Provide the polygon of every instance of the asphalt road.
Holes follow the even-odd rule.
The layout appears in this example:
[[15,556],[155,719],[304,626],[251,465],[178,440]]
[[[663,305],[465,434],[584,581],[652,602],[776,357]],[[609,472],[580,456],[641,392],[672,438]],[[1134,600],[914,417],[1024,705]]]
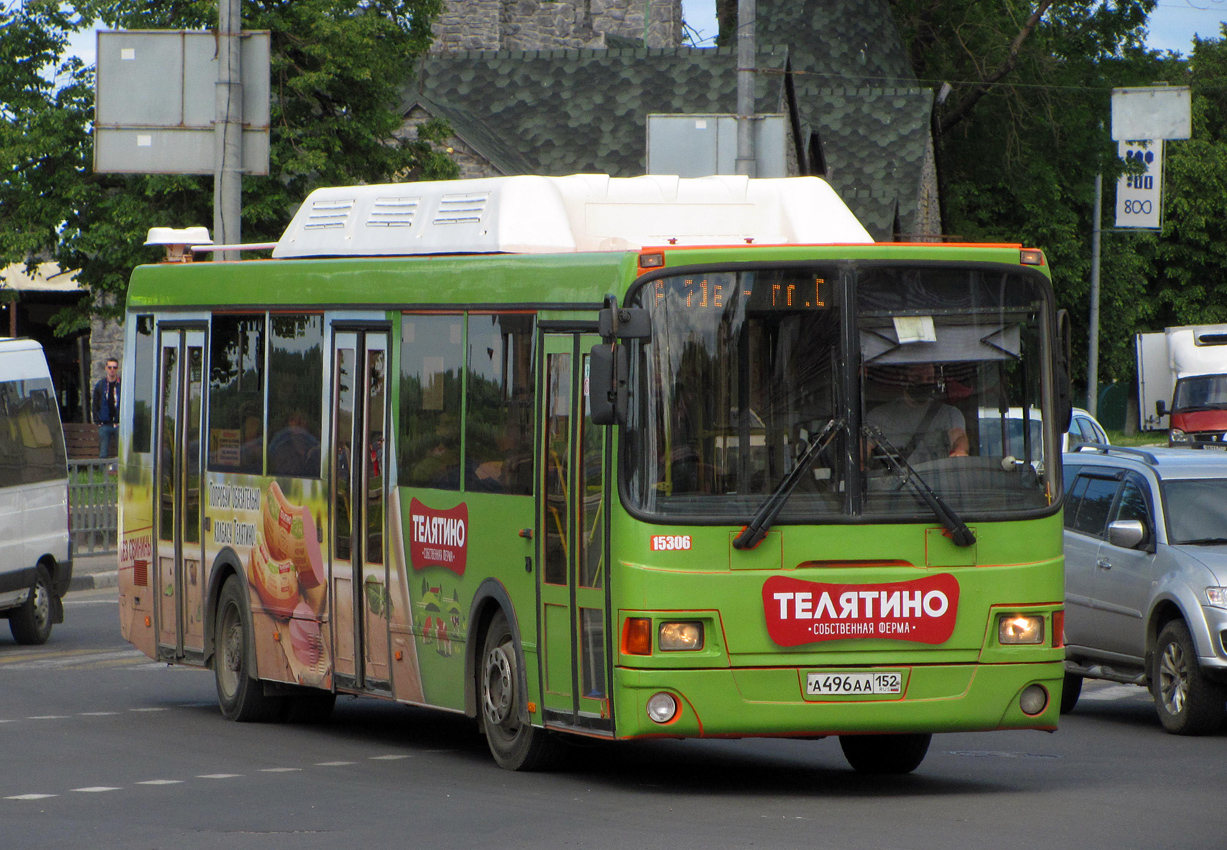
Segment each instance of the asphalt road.
[[1227,728],[1208,738],[1186,739],[1163,734],[1146,693],[1136,687],[1088,684],[1078,709],[1054,735],[1037,732],[939,735],[918,772],[901,778],[865,778],[848,770],[836,741],[773,740],[661,742],[579,748],[567,770],[542,775],[499,770],[466,719],[367,699],[341,699],[330,724],[319,726],[232,724],[219,717],[211,672],[156,665],[119,638],[113,589],[74,592],[66,598],[66,619],[43,648],[19,647],[0,627],[0,738],[8,767],[0,781],[0,850],[11,848],[184,848],[597,848],[981,848],[1008,847],[1217,850],[1227,847],[1223,781],[1227,773]]

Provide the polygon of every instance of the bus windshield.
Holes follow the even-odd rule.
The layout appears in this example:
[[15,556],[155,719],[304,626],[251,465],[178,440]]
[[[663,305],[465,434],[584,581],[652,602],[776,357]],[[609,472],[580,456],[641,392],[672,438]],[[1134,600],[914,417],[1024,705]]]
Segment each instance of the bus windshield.
[[[1046,286],[1026,272],[981,266],[895,265],[867,261],[824,265],[721,268],[660,277],[646,282],[632,297],[651,312],[652,334],[635,359],[625,493],[632,509],[658,519],[742,523],[788,477],[801,457],[808,464],[789,490],[779,523],[932,519],[932,503],[919,492],[926,486],[954,511],[970,516],[1004,516],[1048,507],[1055,439],[1045,408],[1051,376],[1044,371],[1049,294]],[[1013,435],[1001,433],[1012,409],[1033,416],[1034,426]],[[821,434],[824,445],[808,451]]]

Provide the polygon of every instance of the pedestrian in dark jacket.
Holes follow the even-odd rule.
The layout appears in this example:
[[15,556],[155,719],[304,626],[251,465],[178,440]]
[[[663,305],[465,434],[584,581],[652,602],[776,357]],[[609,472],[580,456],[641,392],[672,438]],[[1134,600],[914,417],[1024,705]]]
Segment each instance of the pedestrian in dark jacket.
[[95,421],[99,426],[99,456],[105,458],[117,456],[120,393],[121,383],[119,379],[119,363],[115,358],[109,358],[106,362],[106,375],[96,383],[93,389],[93,408]]

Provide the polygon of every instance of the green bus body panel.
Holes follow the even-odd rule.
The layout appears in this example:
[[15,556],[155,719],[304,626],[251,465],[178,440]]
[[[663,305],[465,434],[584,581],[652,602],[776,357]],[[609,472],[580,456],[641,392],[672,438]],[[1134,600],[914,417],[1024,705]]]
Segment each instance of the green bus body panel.
[[457,309],[456,304],[598,304],[607,293],[624,291],[636,272],[636,254],[614,253],[606,254],[476,257],[303,260],[265,260],[232,264],[202,262],[138,267],[133,273],[128,294],[129,309],[207,306],[263,308],[282,304],[298,306],[333,306],[444,305]]
[[[931,528],[916,524],[857,526],[777,526],[762,547],[775,545],[769,557],[732,549],[731,540],[739,529],[724,527],[671,527],[641,524],[615,512],[614,552],[620,568],[613,596],[615,625],[629,615],[704,622],[707,642],[702,652],[659,653],[647,657],[619,655],[615,679],[628,691],[616,687],[618,737],[649,735],[819,734],[880,729],[939,731],[1056,726],[1056,708],[1030,719],[1017,710],[1017,696],[1026,685],[1037,682],[1058,695],[1063,672],[1063,649],[1052,646],[1052,613],[1063,608],[1062,517],[1056,512],[1034,521],[972,523],[978,538],[975,563],[965,566],[926,565]],[[952,575],[959,584],[956,623],[951,638],[938,646],[880,637],[833,639],[788,648],[774,644],[767,630],[762,589],[767,578],[780,575],[819,583],[868,585],[909,580],[938,573]],[[907,670],[903,697],[807,698],[804,694],[806,670]],[[1045,641],[1039,646],[1002,647],[996,644],[996,615],[1021,609],[1046,617]],[[676,695],[686,708],[681,719],[662,727],[648,720],[643,704],[661,689]],[[648,540],[655,534],[690,535],[689,551],[650,551]],[[738,560],[757,559],[756,569],[737,568]]]

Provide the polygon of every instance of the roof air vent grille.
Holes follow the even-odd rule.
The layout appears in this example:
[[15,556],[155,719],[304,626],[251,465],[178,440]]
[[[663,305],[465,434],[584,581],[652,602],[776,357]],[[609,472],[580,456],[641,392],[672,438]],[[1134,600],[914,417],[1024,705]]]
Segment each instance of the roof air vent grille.
[[491,194],[487,192],[444,195],[441,199],[433,223],[437,225],[449,224],[476,223],[480,222]]
[[366,223],[366,227],[390,227],[407,228],[412,226],[421,198],[389,197],[391,198],[377,198],[374,203],[369,217]]
[[345,200],[331,200],[319,201],[313,204],[303,228],[308,231],[315,230],[340,229],[344,227],[355,202],[351,199]]

